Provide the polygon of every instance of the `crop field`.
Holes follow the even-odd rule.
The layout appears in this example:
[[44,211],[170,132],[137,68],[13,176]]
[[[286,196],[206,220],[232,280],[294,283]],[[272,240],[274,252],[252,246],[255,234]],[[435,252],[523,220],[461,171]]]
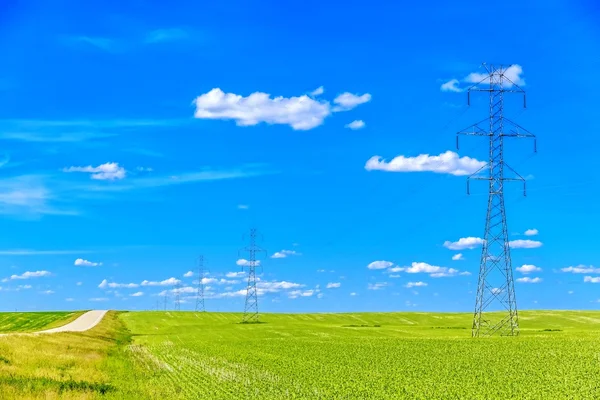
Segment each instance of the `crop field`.
[[81,315],[84,311],[79,311],[75,312],[26,312],[0,313],[0,333],[17,332],[30,332],[53,328],[54,327],[63,325],[75,319]]
[[[263,314],[261,324],[239,324],[241,314],[176,312],[119,312],[110,311],[100,324],[87,332],[54,334],[37,336],[11,335],[0,337],[0,399],[336,399],[599,399],[600,392],[600,312],[560,311],[520,312],[521,336],[514,338],[470,338],[471,314],[399,313],[330,314]],[[0,321],[8,317],[0,313]]]
[[425,399],[600,399],[600,312],[521,312],[521,336],[516,338],[491,338],[471,339],[470,334],[471,314],[396,313],[264,315],[262,324],[242,325],[237,323],[242,316],[236,314],[173,312],[141,312],[121,314],[121,318],[134,336],[134,345],[130,346],[138,367],[155,373],[148,384],[163,389],[169,399]]

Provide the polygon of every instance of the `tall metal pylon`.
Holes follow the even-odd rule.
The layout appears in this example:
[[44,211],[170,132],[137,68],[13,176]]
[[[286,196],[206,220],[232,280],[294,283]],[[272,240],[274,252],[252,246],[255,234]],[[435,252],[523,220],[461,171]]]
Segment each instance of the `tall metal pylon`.
[[249,244],[239,251],[242,253],[248,253],[248,259],[242,259],[241,266],[248,269],[248,278],[247,289],[244,313],[242,323],[254,323],[259,322],[258,301],[258,294],[256,284],[256,268],[260,266],[260,260],[257,259],[257,255],[264,253],[265,255],[267,252],[256,244],[259,234],[255,228],[251,228],[249,236]]
[[204,264],[204,258],[202,254],[198,258],[198,288],[196,300],[195,311],[198,312],[205,312],[204,291],[205,287],[203,281],[205,275]]
[[175,307],[175,311],[179,311],[181,310],[180,301],[181,283],[179,282],[178,282],[174,285],[173,293],[174,291],[175,299],[175,303],[174,301]]
[[[504,199],[504,181],[523,181],[523,193],[526,197],[526,180],[507,164],[504,159],[504,138],[534,138],[534,152],[537,152],[535,136],[524,128],[504,117],[504,93],[523,93],[523,107],[526,108],[525,91],[509,78],[519,75],[520,71],[518,66],[489,65],[483,64],[487,74],[482,74],[482,79],[467,90],[469,106],[471,92],[489,92],[489,117],[457,133],[461,135],[489,136],[489,162],[467,179],[467,191],[469,195],[469,183],[471,179],[489,181],[488,207],[483,241],[472,331],[472,337],[487,336],[497,334],[505,336],[517,336],[519,332],[518,314],[514,286],[513,275]],[[505,168],[514,174],[513,178],[504,176]],[[487,176],[478,175],[486,170]]]

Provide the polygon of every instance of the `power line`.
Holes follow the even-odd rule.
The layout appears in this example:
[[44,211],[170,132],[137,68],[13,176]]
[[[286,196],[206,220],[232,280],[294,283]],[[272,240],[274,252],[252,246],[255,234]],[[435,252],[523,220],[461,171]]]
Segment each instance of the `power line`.
[[205,312],[204,290],[205,288],[203,280],[205,275],[205,269],[204,262],[205,264],[204,256],[200,255],[198,258],[198,287],[196,301],[195,312]]
[[[522,93],[524,101],[523,106],[526,107],[525,92],[505,74],[509,67],[484,64],[487,74],[467,91],[469,105],[471,92],[489,92],[489,117],[458,133],[458,135],[489,136],[489,162],[467,179],[467,193],[469,193],[469,180],[487,180],[489,184],[487,217],[481,256],[475,309],[472,330],[472,337],[487,336],[498,334],[508,336],[517,336],[519,332],[517,304],[515,294],[504,199],[504,181],[522,181],[524,186],[524,195],[526,195],[526,180],[504,161],[504,137],[534,138],[534,153],[536,149],[535,136],[524,128],[504,116],[504,93]],[[514,176],[508,178],[503,175],[506,167]],[[478,175],[487,170],[487,176]],[[505,313],[490,313],[499,310]],[[457,135],[457,149],[459,144]]]
[[262,253],[266,254],[266,251],[257,245],[256,243],[259,233],[255,228],[251,228],[249,236],[249,244],[239,251],[240,253],[244,252],[248,253],[248,258],[242,266],[242,268],[248,268],[248,278],[247,289],[244,313],[242,323],[255,323],[259,322],[258,302],[258,293],[256,285],[256,267],[260,266],[260,262],[257,258],[257,255]]

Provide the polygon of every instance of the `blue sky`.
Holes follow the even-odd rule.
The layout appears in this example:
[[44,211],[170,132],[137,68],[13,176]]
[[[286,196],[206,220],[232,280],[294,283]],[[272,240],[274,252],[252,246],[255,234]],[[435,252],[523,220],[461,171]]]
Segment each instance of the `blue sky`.
[[[592,309],[600,307],[600,264],[594,229],[600,222],[596,152],[600,145],[596,75],[600,64],[600,9],[591,1],[504,2],[499,15],[497,5],[471,1],[450,5],[440,2],[404,5],[387,2],[348,1],[344,7],[316,2],[180,2],[176,8],[148,1],[78,3],[18,2],[9,0],[0,6],[0,156],[0,213],[4,234],[0,248],[1,310],[41,310],[90,308],[151,309],[175,279],[191,292],[198,275],[185,277],[200,253],[207,259],[207,310],[242,311],[244,282],[238,260],[244,232],[255,225],[265,237],[260,244],[269,252],[262,262],[260,310],[273,312],[406,310],[472,311],[486,206],[485,183],[474,183],[470,197],[465,194],[465,176],[451,172],[486,160],[486,142],[480,138],[464,138],[457,152],[454,133],[488,116],[485,96],[473,97],[469,108],[463,91],[472,73],[482,73],[481,62],[518,64],[516,75],[529,95],[525,111],[520,96],[507,97],[506,115],[538,136],[538,154],[528,140],[507,143],[507,162],[529,180],[526,199],[517,183],[505,190],[510,240],[529,240],[527,248],[513,248],[518,308]],[[396,172],[386,163],[397,157],[407,158]],[[193,293],[185,293],[182,309],[194,308]],[[428,158],[449,152],[440,160]]]

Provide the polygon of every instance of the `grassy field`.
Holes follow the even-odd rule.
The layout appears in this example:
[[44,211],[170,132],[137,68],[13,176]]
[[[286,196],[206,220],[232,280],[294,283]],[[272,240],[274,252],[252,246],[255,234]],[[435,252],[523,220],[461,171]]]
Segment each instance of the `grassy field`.
[[521,312],[521,336],[517,338],[487,338],[474,340],[470,336],[471,315],[422,313],[305,315],[263,315],[264,324],[239,325],[240,315],[161,312],[128,313],[120,315],[133,334],[137,364],[156,372],[149,384],[164,389],[169,399],[442,399],[600,399],[600,312]]
[[67,324],[81,315],[83,311],[75,312],[20,312],[0,313],[0,333],[17,332],[30,332],[53,328]]
[[520,312],[522,336],[515,338],[470,339],[471,314],[400,313],[263,315],[261,324],[240,325],[240,314],[175,312],[109,312],[100,324],[88,332],[30,336],[0,336],[0,399],[328,399],[599,399],[600,392],[600,312]]

